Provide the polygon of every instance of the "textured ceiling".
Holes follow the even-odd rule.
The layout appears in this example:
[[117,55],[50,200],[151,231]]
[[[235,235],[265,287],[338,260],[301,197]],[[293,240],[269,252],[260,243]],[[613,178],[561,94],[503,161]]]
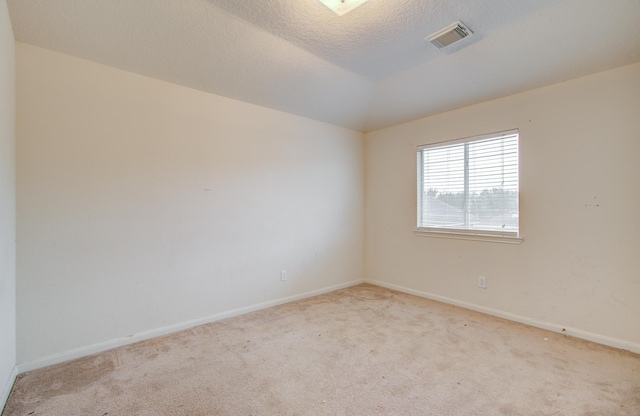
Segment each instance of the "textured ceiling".
[[[197,89],[363,131],[367,131],[564,80],[640,61],[640,0],[370,0],[341,18],[315,0],[7,0],[16,40]],[[463,20],[475,35],[440,51],[423,38],[457,20]]]
[[[425,37],[458,20],[468,23],[472,30],[480,34],[490,33],[501,27],[530,14],[558,0],[515,1],[511,0],[469,1],[431,0],[371,0],[352,12],[339,18],[325,10],[317,0],[263,0],[259,1],[209,0],[213,4],[257,26],[346,69],[374,80],[390,75],[441,56],[441,51],[425,41]],[[467,43],[478,41],[478,37],[468,39]]]

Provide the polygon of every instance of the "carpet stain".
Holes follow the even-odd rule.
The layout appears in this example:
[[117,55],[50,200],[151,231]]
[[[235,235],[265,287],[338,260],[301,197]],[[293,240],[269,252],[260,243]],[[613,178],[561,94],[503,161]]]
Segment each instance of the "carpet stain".
[[39,399],[72,394],[85,389],[89,386],[101,380],[115,369],[115,364],[111,354],[100,354],[78,359],[68,362],[25,373],[18,376],[12,393],[19,395],[25,392],[37,391]]

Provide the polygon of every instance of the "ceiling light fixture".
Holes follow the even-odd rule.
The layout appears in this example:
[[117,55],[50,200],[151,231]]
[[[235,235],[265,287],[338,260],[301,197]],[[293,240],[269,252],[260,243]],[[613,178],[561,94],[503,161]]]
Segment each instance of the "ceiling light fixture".
[[369,0],[320,0],[323,4],[340,16],[341,16],[349,12],[363,4]]

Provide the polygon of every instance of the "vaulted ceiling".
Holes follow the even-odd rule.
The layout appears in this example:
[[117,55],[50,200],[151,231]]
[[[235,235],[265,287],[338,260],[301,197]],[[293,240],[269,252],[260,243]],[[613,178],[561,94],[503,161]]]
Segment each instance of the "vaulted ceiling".
[[[344,16],[338,16],[316,0],[7,0],[15,36],[19,41],[197,89],[361,131],[369,131],[491,99],[640,61],[640,0],[371,0]],[[461,19],[475,34],[441,51],[423,38]]]

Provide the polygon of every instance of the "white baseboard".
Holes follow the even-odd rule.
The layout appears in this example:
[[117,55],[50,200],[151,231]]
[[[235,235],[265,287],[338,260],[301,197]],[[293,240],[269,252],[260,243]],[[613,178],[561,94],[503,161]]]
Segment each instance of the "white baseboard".
[[613,338],[570,327],[542,321],[490,308],[477,305],[462,301],[409,288],[376,280],[366,280],[367,283],[405,293],[449,304],[513,321],[539,328],[586,340],[612,347],[629,351],[640,354],[640,344],[634,343]]
[[1,414],[11,391],[15,382],[15,380],[18,374],[18,370],[17,366],[14,366],[10,374],[8,379],[5,384],[0,397],[0,414]]
[[275,306],[311,297],[360,284],[365,283],[364,279],[360,279],[296,295],[285,297],[240,308],[219,313],[214,315],[151,330],[132,335],[111,340],[75,349],[63,352],[35,360],[18,364],[17,369],[18,374],[55,364],[94,354],[122,346],[177,332],[197,326]]

